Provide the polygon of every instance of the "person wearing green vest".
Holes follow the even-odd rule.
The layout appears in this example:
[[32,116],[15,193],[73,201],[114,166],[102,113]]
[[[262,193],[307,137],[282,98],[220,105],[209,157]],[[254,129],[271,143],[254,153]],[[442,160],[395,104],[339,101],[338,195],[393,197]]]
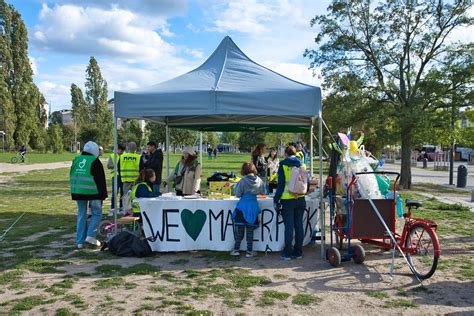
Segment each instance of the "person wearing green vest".
[[162,194],[153,190],[153,185],[156,181],[156,177],[155,173],[153,169],[144,169],[140,171],[138,179],[136,180],[131,192],[132,208],[133,216],[141,218],[141,215],[138,203],[132,202],[137,198],[150,198],[157,197]]
[[[109,214],[109,216],[113,216],[116,205],[116,199],[115,199],[118,193],[120,193],[120,197],[124,196],[123,195],[121,178],[119,172],[117,175],[117,192],[114,191],[115,179],[114,175],[115,157],[115,153],[112,153],[109,158],[107,165],[107,167],[110,171],[110,173],[112,181],[112,187],[111,208]],[[125,150],[125,146],[121,144],[120,143],[117,147],[117,156],[119,160],[121,158],[120,157],[123,153]],[[121,210],[123,206],[123,203],[121,199],[120,200],[119,204]]]
[[[306,203],[304,195],[295,195],[289,192],[288,185],[292,167],[302,167],[302,160],[296,156],[296,148],[293,146],[288,146],[285,150],[285,158],[280,164],[278,171],[278,182],[276,192],[274,196],[274,201],[275,209],[281,211],[285,228],[284,237],[285,235],[285,246],[280,258],[284,260],[298,259],[302,259],[302,249],[304,236],[303,219],[304,212],[306,208]],[[295,241],[294,246],[292,245],[293,241],[293,236]]]
[[[102,215],[102,203],[107,197],[107,192],[105,175],[103,166],[99,158],[99,147],[95,142],[89,141],[84,146],[83,152],[74,159],[70,171],[70,187],[72,199],[76,201],[78,209],[77,225],[76,244],[78,248],[83,248],[84,243],[86,242],[95,246],[100,246],[101,244],[96,238]],[[89,225],[87,222],[87,208],[89,204],[91,208],[91,215]]]
[[143,167],[143,163],[140,154],[136,154],[137,147],[135,142],[130,142],[127,146],[127,151],[121,155],[119,160],[118,169],[121,177],[123,194],[125,194],[133,188],[133,184],[138,177],[140,171]]

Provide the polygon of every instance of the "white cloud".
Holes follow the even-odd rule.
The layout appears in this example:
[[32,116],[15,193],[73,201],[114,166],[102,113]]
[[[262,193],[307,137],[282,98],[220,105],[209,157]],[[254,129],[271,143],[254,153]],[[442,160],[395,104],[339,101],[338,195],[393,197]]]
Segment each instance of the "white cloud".
[[52,112],[53,111],[59,110],[64,108],[63,100],[65,96],[67,96],[70,92],[70,87],[63,84],[60,84],[53,82],[45,80],[46,81],[40,81],[37,85],[38,87],[45,97],[47,102],[50,104]]
[[262,65],[290,79],[303,83],[315,86],[320,86],[321,82],[320,78],[317,76],[313,76],[313,72],[310,68],[309,70],[307,65],[296,63],[272,62],[263,62]]
[[193,57],[194,58],[198,59],[202,59],[204,56],[204,52],[200,49],[194,49],[186,48],[184,52],[189,55]]
[[72,5],[58,5],[51,8],[44,3],[39,16],[40,24],[35,27],[33,39],[33,44],[43,49],[77,54],[94,55],[105,55],[122,58],[128,62],[136,62],[153,60],[174,55],[176,52],[174,47],[165,41],[155,29],[162,30],[166,36],[172,36],[165,17],[146,18],[129,11],[117,8],[117,7],[107,10],[91,7],[83,7]]
[[112,1],[106,0],[83,0],[79,1],[75,0],[55,0],[55,3],[62,4],[75,4],[80,3],[81,6],[94,7],[108,10],[112,8],[118,8],[139,13],[145,15],[153,17],[165,15],[183,15],[187,10],[188,0],[116,0]]

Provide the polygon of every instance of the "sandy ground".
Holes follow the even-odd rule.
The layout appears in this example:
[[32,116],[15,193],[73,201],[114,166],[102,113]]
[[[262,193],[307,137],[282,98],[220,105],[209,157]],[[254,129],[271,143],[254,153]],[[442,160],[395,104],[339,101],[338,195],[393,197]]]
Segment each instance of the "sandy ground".
[[64,162],[47,163],[29,164],[18,164],[4,163],[0,163],[0,173],[21,172],[19,173],[37,170],[57,169],[60,168],[71,168],[71,161],[66,161]]
[[[334,268],[321,258],[319,244],[305,247],[303,260],[281,261],[277,252],[266,255],[261,253],[255,258],[242,258],[235,262],[213,260],[199,252],[161,253],[146,259],[132,258],[106,259],[79,263],[72,256],[76,250],[64,255],[62,259],[71,260],[73,264],[65,265],[63,273],[41,274],[28,272],[21,281],[34,286],[22,291],[14,290],[7,287],[0,297],[0,304],[6,302],[33,295],[40,295],[48,299],[57,299],[54,303],[39,306],[26,313],[30,315],[34,315],[44,312],[51,314],[59,308],[65,307],[83,314],[117,314],[113,307],[121,306],[121,314],[131,314],[144,304],[159,306],[164,299],[178,299],[196,309],[212,311],[216,314],[229,314],[244,313],[249,315],[266,314],[274,314],[307,315],[319,313],[376,315],[383,314],[474,314],[474,287],[472,282],[459,280],[449,269],[438,269],[433,277],[424,281],[422,289],[400,256],[395,258],[395,273],[392,278],[389,273],[391,257],[390,253],[365,245],[367,253],[366,261],[359,265],[352,262],[343,262],[340,267]],[[197,300],[187,296],[175,298],[147,290],[150,286],[161,285],[166,287],[170,292],[184,287],[159,277],[151,275],[131,275],[125,277],[126,281],[139,284],[135,289],[126,289],[122,287],[98,290],[93,290],[94,282],[104,277],[96,274],[95,267],[99,265],[108,264],[120,265],[126,267],[141,263],[147,263],[161,268],[161,273],[171,273],[181,280],[187,280],[182,271],[188,269],[207,271],[211,269],[235,267],[249,269],[253,275],[268,277],[272,282],[266,285],[251,288],[252,292],[243,307],[231,308],[224,304],[221,298],[211,295],[206,298]],[[76,273],[87,273],[91,276],[81,276],[67,292],[80,295],[88,307],[82,310],[76,309],[53,294],[45,292],[45,288],[64,279],[64,274],[72,276]],[[256,305],[260,294],[268,289],[289,293],[293,296],[299,293],[311,294],[322,300],[319,304],[304,306],[294,305],[289,298],[270,306],[260,307]],[[448,261],[459,255],[472,256],[474,251],[464,249],[461,243],[449,243],[450,251],[444,251],[440,261]],[[71,247],[54,241],[48,249],[38,250],[38,256],[47,257],[52,256],[62,247]],[[410,300],[416,303],[416,307],[386,307],[390,301]],[[386,298],[375,298],[367,295],[368,291],[386,293]],[[107,294],[117,301],[114,303],[105,303],[104,298]],[[87,250],[94,258],[94,252],[99,260],[102,254],[97,250]],[[27,240],[15,242],[15,247],[21,247]],[[218,278],[215,282],[226,283],[225,278]],[[28,240],[34,240],[40,236],[29,236]],[[74,234],[67,234],[72,243]],[[143,314],[156,315],[145,310]],[[5,248],[2,255],[8,255]],[[184,263],[176,264],[181,259]],[[167,313],[174,313],[172,308]]]

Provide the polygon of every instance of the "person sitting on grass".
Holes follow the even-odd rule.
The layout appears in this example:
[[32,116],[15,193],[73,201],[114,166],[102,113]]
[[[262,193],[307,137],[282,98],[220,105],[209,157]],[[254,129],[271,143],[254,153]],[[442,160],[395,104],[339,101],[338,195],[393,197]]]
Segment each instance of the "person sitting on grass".
[[254,164],[250,162],[245,162],[242,166],[241,171],[241,175],[245,177],[239,181],[235,187],[235,196],[240,198],[240,199],[232,215],[237,232],[234,248],[230,254],[233,256],[239,256],[240,254],[239,250],[241,242],[243,240],[245,229],[247,245],[246,257],[251,257],[255,256],[255,252],[253,252],[253,242],[254,230],[258,225],[258,215],[261,211],[258,205],[257,199],[257,195],[265,194],[265,184],[257,175],[257,170]]
[[133,202],[136,198],[150,198],[157,197],[162,194],[153,190],[153,185],[156,181],[156,177],[155,173],[153,169],[144,169],[140,171],[139,176],[136,181],[132,189],[131,195],[132,205],[132,210],[133,216],[142,218],[139,207],[139,203]]

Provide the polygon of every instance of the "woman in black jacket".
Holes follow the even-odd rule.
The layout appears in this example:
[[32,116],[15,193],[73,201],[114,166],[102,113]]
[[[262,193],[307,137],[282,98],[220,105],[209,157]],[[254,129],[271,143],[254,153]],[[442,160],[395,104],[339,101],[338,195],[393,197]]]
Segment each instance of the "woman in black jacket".
[[267,162],[265,156],[266,149],[266,145],[262,143],[261,143],[256,146],[256,147],[252,153],[252,161],[255,166],[257,170],[257,176],[259,176],[265,183],[267,179]]

